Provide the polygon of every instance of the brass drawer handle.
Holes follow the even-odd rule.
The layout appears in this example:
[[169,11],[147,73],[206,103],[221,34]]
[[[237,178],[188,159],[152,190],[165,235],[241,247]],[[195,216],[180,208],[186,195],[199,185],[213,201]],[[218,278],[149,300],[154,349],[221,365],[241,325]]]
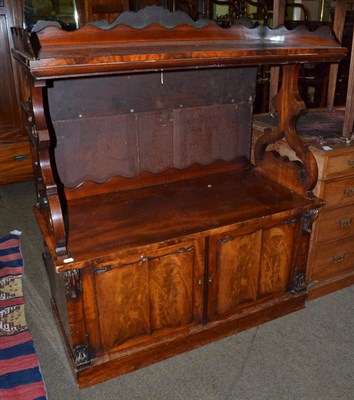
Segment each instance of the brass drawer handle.
[[338,223],[341,228],[345,228],[350,226],[352,222],[352,218],[346,219],[342,218],[344,219],[341,219]]
[[354,194],[354,188],[347,188],[346,190],[345,188],[343,192],[344,196],[349,197],[353,196]]
[[346,257],[346,253],[343,253],[336,256],[333,256],[333,262],[337,264],[338,263],[344,261],[345,257]]
[[354,168],[354,160],[348,160],[348,166]]

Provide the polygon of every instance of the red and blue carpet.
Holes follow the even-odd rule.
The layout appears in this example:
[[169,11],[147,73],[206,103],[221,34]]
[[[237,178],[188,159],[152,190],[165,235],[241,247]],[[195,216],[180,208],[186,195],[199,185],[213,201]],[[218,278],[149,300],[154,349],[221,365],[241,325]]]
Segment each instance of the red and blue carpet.
[[10,234],[0,239],[0,400],[43,400],[47,399],[46,393],[43,381],[31,335],[26,324],[24,309],[24,301],[22,289],[23,260],[20,248],[20,237],[14,234]]

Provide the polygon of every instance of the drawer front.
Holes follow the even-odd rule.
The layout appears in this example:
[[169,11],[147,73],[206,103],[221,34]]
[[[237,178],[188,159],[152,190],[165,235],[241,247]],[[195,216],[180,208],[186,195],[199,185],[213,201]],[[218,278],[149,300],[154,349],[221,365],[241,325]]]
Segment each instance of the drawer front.
[[323,178],[328,178],[345,176],[354,175],[354,148],[352,153],[348,153],[344,155],[333,157],[328,157],[327,167],[325,171],[323,171]]
[[354,205],[346,207],[329,211],[323,210],[320,211],[320,215],[318,221],[318,231],[317,242],[320,243],[327,241],[338,240],[354,234]]
[[321,244],[317,245],[315,250],[314,263],[312,269],[311,281],[319,281],[354,269],[354,235],[347,238]]
[[33,179],[32,165],[30,148],[29,145],[28,141],[29,140],[11,143],[0,143],[0,184],[5,184],[25,181]]
[[349,178],[324,183],[324,187],[323,198],[326,202],[326,207],[336,207],[349,205],[354,204],[354,176]]

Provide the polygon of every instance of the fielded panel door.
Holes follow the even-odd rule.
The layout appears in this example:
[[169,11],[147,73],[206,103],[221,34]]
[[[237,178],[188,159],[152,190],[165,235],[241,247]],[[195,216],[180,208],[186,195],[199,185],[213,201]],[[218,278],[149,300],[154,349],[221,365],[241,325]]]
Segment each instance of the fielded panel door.
[[239,311],[241,308],[250,306],[269,297],[274,297],[287,291],[292,259],[295,223],[275,226],[265,230],[261,229],[241,235],[235,231],[213,237],[210,241],[210,260],[208,280],[209,289],[208,304],[208,318],[211,322],[219,317]]
[[[202,321],[203,271],[204,266],[203,255],[197,242],[192,241],[149,253],[149,249],[138,261],[127,263],[121,262],[105,263],[92,270],[91,281],[95,295],[91,301],[91,305],[85,309],[92,310],[91,319],[89,311],[86,317],[91,346],[97,350],[106,353],[113,349],[118,350],[146,344],[166,335],[180,334]],[[87,295],[86,303],[90,301]]]

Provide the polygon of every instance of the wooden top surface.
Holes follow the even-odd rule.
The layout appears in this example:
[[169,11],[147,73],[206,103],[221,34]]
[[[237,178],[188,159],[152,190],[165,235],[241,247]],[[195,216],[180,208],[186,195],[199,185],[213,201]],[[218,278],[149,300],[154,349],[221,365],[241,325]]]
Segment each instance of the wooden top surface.
[[235,228],[235,224],[267,216],[281,214],[285,218],[307,208],[313,208],[312,202],[266,178],[252,168],[239,170],[165,184],[72,200],[68,201],[69,230],[68,250],[76,262],[97,258],[118,251],[170,240],[189,235],[207,236],[212,229],[214,233],[220,233]]
[[346,53],[345,49],[341,48],[328,28],[322,27],[311,33],[306,27],[300,26],[290,31],[283,27],[271,29],[262,25],[252,29],[239,25],[234,25],[228,29],[221,28],[213,22],[201,27],[183,23],[172,28],[153,23],[142,28],[138,28],[124,24],[118,24],[104,28],[88,24],[76,31],[68,32],[56,27],[48,26],[36,32],[29,33],[21,29],[12,29],[15,45],[15,56],[30,69],[32,75],[38,79],[44,79],[73,76],[83,76],[93,74],[100,74],[182,68],[213,67],[240,65],[275,64],[294,62],[339,61]]

